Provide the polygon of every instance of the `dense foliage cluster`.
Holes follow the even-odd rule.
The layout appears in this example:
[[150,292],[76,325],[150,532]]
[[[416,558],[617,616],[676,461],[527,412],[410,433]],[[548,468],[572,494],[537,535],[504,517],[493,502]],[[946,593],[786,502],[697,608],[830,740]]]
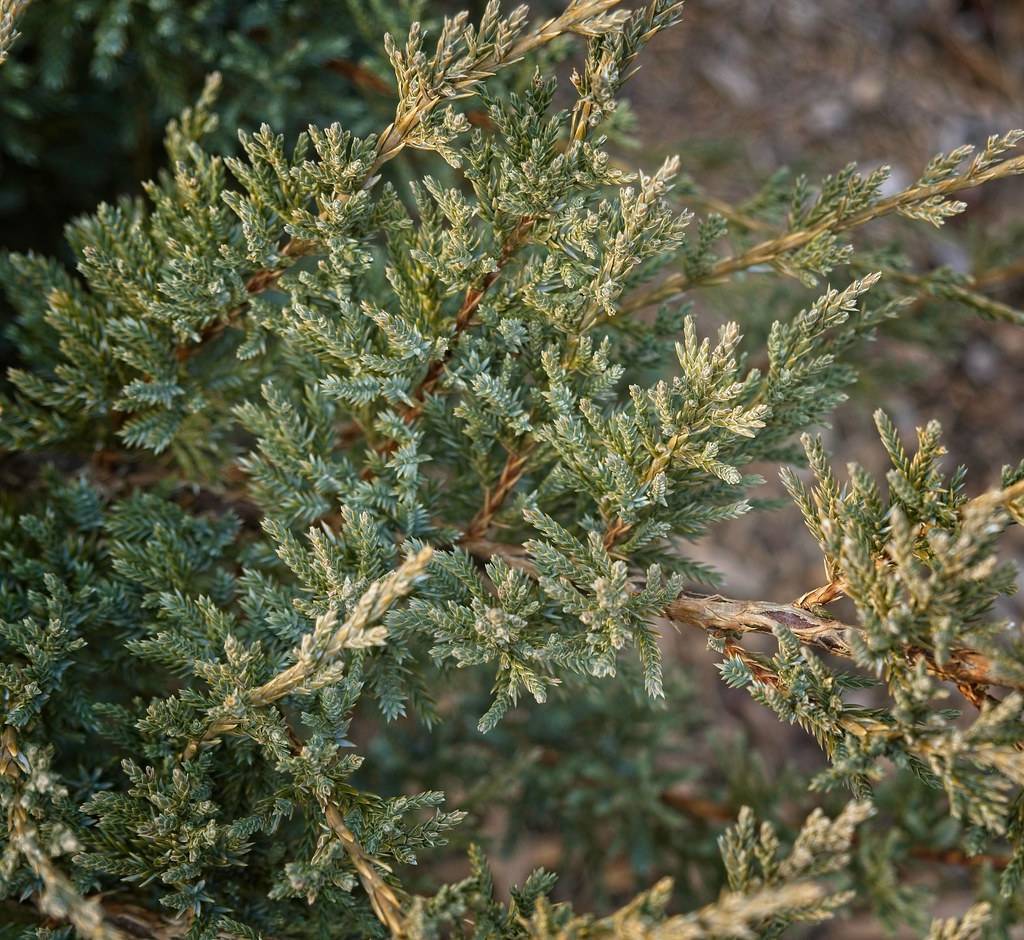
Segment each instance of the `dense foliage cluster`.
[[[0,256],[0,288],[14,313],[6,336],[16,355],[0,394],[0,454],[10,487],[0,506],[0,893],[3,936],[181,937],[775,938],[855,904],[937,940],[1003,936],[1024,917],[1024,641],[998,611],[1016,576],[999,554],[1002,533],[1024,519],[1024,461],[970,496],[964,469],[944,473],[940,428],[925,426],[912,453],[883,412],[877,427],[892,466],[883,483],[855,465],[841,483],[815,436],[854,383],[865,343],[924,296],[1016,325],[1024,316],[949,269],[915,274],[897,251],[855,252],[848,233],[886,215],[938,226],[965,208],[957,193],[1024,172],[1020,130],[934,157],[906,189],[850,166],[818,184],[777,178],[737,211],[695,218],[680,202],[697,187],[675,160],[633,171],[610,152],[627,123],[615,102],[644,46],[683,13],[677,0],[620,10],[617,0],[573,0],[549,20],[489,3],[475,23],[465,14],[420,26],[414,6],[352,5],[353,37],[391,28],[382,53],[359,52],[316,3],[56,2],[0,0],[0,150],[20,168],[52,128],[37,115],[82,60],[99,97],[136,89],[146,123],[189,96],[201,73],[220,68],[166,129],[164,167],[136,194],[103,204],[66,227],[74,267],[31,251]],[[824,557],[827,581],[789,605],[697,593],[718,577],[684,547],[720,522],[771,508],[755,496],[766,467],[781,473]],[[766,780],[753,755],[718,742],[689,677],[662,656],[661,633],[673,627],[715,652],[723,681],[814,737],[824,755],[812,780]],[[720,289],[752,269],[819,287],[806,308],[777,310],[762,342],[746,343],[736,322],[706,338],[683,299],[698,284]],[[955,919],[931,921],[924,891],[902,878],[911,859],[976,863],[978,903]],[[485,858],[550,829],[562,830],[563,883],[541,868],[504,896]],[[719,769],[694,767],[680,741],[719,747]],[[336,101],[330,78],[341,76],[373,98]],[[770,817],[803,788],[801,821]],[[575,56],[571,80],[558,89],[552,64]],[[40,33],[40,16],[89,26]],[[296,135],[290,125],[313,108],[315,123]],[[846,597],[849,623],[828,607]]]

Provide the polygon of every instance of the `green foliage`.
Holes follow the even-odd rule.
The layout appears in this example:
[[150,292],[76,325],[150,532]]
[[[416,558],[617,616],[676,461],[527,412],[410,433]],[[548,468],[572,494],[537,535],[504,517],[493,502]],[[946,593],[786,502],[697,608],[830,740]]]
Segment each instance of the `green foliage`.
[[[907,306],[886,279],[1008,321],[1017,317],[944,272],[911,276],[894,252],[874,271],[842,235],[887,213],[937,225],[963,209],[956,192],[1024,171],[1018,131],[936,158],[909,189],[883,197],[884,171],[842,170],[819,185],[773,183],[744,210],[783,228],[776,237],[721,258],[728,215],[695,220],[677,198],[694,187],[674,159],[635,173],[610,156],[618,95],[644,46],[682,12],[671,0],[624,12],[613,0],[575,0],[546,22],[488,2],[477,25],[461,14],[429,30],[375,4],[350,9],[360,31],[399,24],[407,40],[386,39],[388,118],[357,102],[295,134],[296,101],[274,91],[278,66],[289,88],[356,40],[320,23],[272,69],[256,60],[323,15],[320,6],[115,4],[78,2],[51,13],[93,24],[91,68],[109,96],[142,73],[177,105],[169,61],[216,72],[165,131],[165,165],[151,181],[67,225],[76,270],[29,251],[0,258],[0,286],[16,314],[7,335],[18,356],[0,396],[0,461],[17,482],[0,504],[0,799],[5,810],[0,895],[44,937],[65,926],[83,936],[611,938],[777,937],[865,902],[888,924],[928,929],[924,895],[901,881],[914,851],[984,860],[974,908],[929,930],[935,940],[1003,935],[1019,919],[1024,855],[1024,647],[997,607],[1015,584],[999,538],[1023,517],[1024,464],[1007,466],[998,489],[969,500],[963,470],[945,475],[938,426],[927,425],[912,456],[884,414],[877,424],[892,466],[884,488],[856,465],[841,487],[813,430],[826,422],[856,379],[859,350]],[[778,468],[823,554],[829,581],[792,605],[700,595],[687,587],[719,578],[680,544],[766,504],[755,495],[765,468]],[[742,746],[727,748],[662,636],[666,622],[705,633],[725,683],[814,735],[828,765],[773,781]],[[711,341],[677,294],[764,265],[810,284],[843,266],[858,276],[804,306],[777,310],[762,342],[731,321]],[[491,857],[559,830],[567,878],[597,910],[578,914],[542,869],[503,899],[479,843],[492,835]],[[548,65],[582,44],[573,98],[560,97]],[[796,830],[756,824],[751,804],[784,818],[784,801],[800,804]],[[825,606],[846,596],[857,622],[837,622]],[[14,31],[10,4],[0,8],[0,50]],[[774,654],[744,644],[750,633],[773,634]],[[469,847],[468,878],[441,866]],[[63,80],[56,48],[37,67]],[[21,44],[45,43],[28,13]],[[283,129],[246,127],[258,108]],[[678,913],[666,875],[694,910]],[[784,466],[801,463],[801,438],[813,481]],[[845,809],[828,791],[851,790]]]

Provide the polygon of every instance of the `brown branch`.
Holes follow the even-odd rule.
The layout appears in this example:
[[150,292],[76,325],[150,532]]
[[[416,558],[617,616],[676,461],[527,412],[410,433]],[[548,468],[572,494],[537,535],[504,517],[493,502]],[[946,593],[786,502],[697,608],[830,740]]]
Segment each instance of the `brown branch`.
[[686,202],[692,203],[710,212],[723,216],[731,223],[749,231],[757,231],[766,232],[771,230],[772,226],[765,222],[750,215],[728,202],[724,200],[702,192],[696,192],[680,197]]
[[409,424],[421,415],[427,400],[438,384],[448,364],[453,356],[458,339],[473,323],[475,314],[487,293],[499,278],[534,226],[536,220],[530,217],[523,217],[503,244],[495,268],[484,276],[478,285],[468,289],[454,319],[452,335],[442,358],[432,361],[426,374],[412,395],[413,403],[403,410],[402,417]]
[[454,354],[454,348],[461,334],[467,330],[471,324],[475,313],[486,293],[499,277],[500,266],[485,276],[478,286],[468,289],[456,314],[451,336],[443,356],[431,362],[424,377],[413,393],[413,403],[403,409],[402,416],[409,424],[421,415],[427,399],[433,393],[448,363]]
[[460,543],[464,545],[481,544],[486,537],[494,518],[518,483],[525,471],[529,457],[534,447],[528,443],[522,450],[509,452],[504,466],[494,486],[486,490],[483,505],[470,522]]
[[[406,424],[411,424],[422,415],[428,399],[437,386],[454,354],[459,339],[473,323],[475,313],[489,290],[497,281],[534,225],[536,220],[529,217],[523,217],[503,244],[499,257],[494,269],[486,274],[478,285],[468,289],[456,314],[451,336],[443,356],[430,363],[425,375],[411,396],[412,402],[404,407],[400,413]],[[377,455],[387,457],[394,453],[400,445],[394,440],[388,440],[372,448]],[[371,480],[375,475],[371,467],[364,467],[360,475],[363,480]]]
[[[641,480],[641,485],[651,485],[658,475],[666,471],[670,465],[677,448],[686,442],[687,432],[682,432],[673,435],[661,446],[659,452],[653,455],[652,461]],[[611,552],[614,548],[633,528],[633,524],[617,517],[608,524],[604,534],[603,543],[606,550]]]
[[845,595],[845,583],[841,580],[833,579],[826,584],[805,593],[794,603],[796,607],[809,610],[820,606],[824,606],[829,604]]
[[985,85],[999,93],[1012,102],[1019,102],[1021,97],[1021,89],[1015,75],[1003,66],[998,58],[986,52],[983,47],[961,35],[948,24],[933,15],[920,18],[920,28],[935,41],[954,59],[960,62],[980,84]]
[[1006,264],[986,270],[978,274],[973,280],[974,285],[978,287],[987,287],[999,285],[1019,279],[1024,278],[1024,256]]
[[666,805],[693,818],[706,822],[719,823],[731,823],[735,818],[735,812],[731,806],[694,794],[689,786],[682,784],[675,784],[664,789],[659,796],[660,801]]
[[[718,596],[683,594],[667,606],[663,614],[672,622],[708,631],[741,636],[748,633],[771,634],[779,627],[785,627],[803,644],[846,659],[854,659],[847,637],[857,628],[837,620],[795,606],[755,600],[736,600]],[[986,686],[994,685],[1015,689],[1024,689],[1024,684],[997,676],[988,658],[975,651],[964,648],[952,651],[948,664],[939,665],[929,653],[919,648],[907,647],[906,654],[908,661],[923,659],[928,670],[938,678],[955,683],[976,705],[987,699]]]
[[323,64],[326,69],[344,77],[357,87],[384,96],[393,96],[395,91],[392,85],[378,74],[353,60],[342,58],[334,58]]
[[914,846],[908,851],[912,858],[944,865],[966,867],[979,867],[987,864],[998,870],[1002,870],[1009,866],[1012,859],[1007,855],[987,854],[970,855],[960,849],[952,848],[942,850],[921,846]]
[[607,526],[603,538],[603,543],[606,550],[611,552],[615,546],[632,528],[632,524],[625,521],[617,517]]
[[[748,634],[772,635],[779,626],[788,629],[802,644],[845,659],[854,660],[854,654],[847,637],[858,628],[820,613],[809,611],[795,605],[774,603],[769,601],[732,599],[718,595],[707,596],[694,593],[683,593],[662,610],[662,616],[673,623],[724,636],[734,647],[730,655],[750,657],[733,639]],[[987,692],[989,685],[1024,691],[1024,683],[999,676],[986,656],[972,649],[963,648],[952,651],[948,662],[940,666],[927,650],[909,646],[904,652],[909,663],[920,658],[935,677],[954,684],[975,706],[991,700]],[[465,538],[459,543],[463,549],[484,560],[500,556],[510,565],[536,578],[539,573],[523,547],[493,541],[483,537]],[[633,583],[633,590],[639,590],[641,586],[639,581]]]
[[[194,356],[203,348],[219,336],[229,327],[239,320],[248,308],[249,301],[247,300],[234,307],[224,316],[210,323],[201,333],[197,343],[180,345],[176,351],[177,360],[183,363]],[[260,294],[274,287],[288,268],[261,269],[252,274],[245,283],[245,290],[250,297]],[[283,245],[281,252],[284,257],[297,258],[312,252],[315,247],[310,241],[292,238]]]
[[[107,922],[135,940],[180,940],[189,934],[194,918],[189,911],[178,920],[171,920],[158,913],[134,904],[119,901],[104,897],[98,897]],[[265,940],[273,940],[269,936]]]

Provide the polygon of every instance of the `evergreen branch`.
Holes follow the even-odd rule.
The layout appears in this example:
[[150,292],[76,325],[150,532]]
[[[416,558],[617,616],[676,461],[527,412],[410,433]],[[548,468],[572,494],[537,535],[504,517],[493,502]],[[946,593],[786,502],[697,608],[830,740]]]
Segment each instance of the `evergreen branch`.
[[[943,267],[924,274],[913,273],[896,267],[885,267],[881,274],[887,281],[900,283],[913,289],[914,302],[911,311],[919,310],[929,298],[942,298],[960,303],[990,319],[1019,326],[1024,325],[1024,311],[987,295],[983,290],[1000,285],[1004,280],[1012,280],[1015,275],[1015,263],[971,275],[963,276]],[[849,266],[855,271],[866,271],[867,267],[854,260]],[[1024,273],[1024,261],[1020,269]]]
[[621,27],[605,41],[591,45],[582,76],[574,72],[571,80],[581,94],[572,112],[569,141],[582,141],[590,129],[601,122],[606,112],[614,109],[616,94],[632,73],[631,68],[641,49],[661,31],[675,24],[681,17],[684,5],[683,0],[651,0],[644,7],[635,11],[626,18]]
[[[654,459],[641,479],[642,485],[646,487],[650,486],[658,476],[666,471],[676,450],[684,443],[689,433],[684,432],[673,436],[667,441]],[[614,548],[633,528],[632,524],[627,522],[620,517],[616,517],[607,525],[602,538],[603,545],[607,551],[612,552]]]
[[[432,82],[413,91],[410,70],[424,66],[419,58],[420,24],[414,24],[406,54],[398,50],[390,36],[386,37],[388,52],[396,69],[400,96],[393,121],[378,137],[375,156],[362,178],[361,189],[369,189],[378,181],[380,169],[405,149],[424,120],[442,103],[471,96],[500,69],[516,63],[530,52],[567,34],[594,35],[616,28],[626,14],[608,13],[622,0],[572,0],[563,13],[542,23],[522,36],[528,8],[520,6],[503,22],[499,20],[499,0],[489,0],[478,33],[466,28],[467,13],[446,21],[433,63]],[[180,346],[178,352],[179,361],[190,358],[245,313],[247,302],[237,306],[204,330],[197,343]],[[248,295],[255,296],[274,287],[288,268],[279,267],[258,270],[249,277],[245,285]],[[292,237],[280,249],[285,258],[295,259],[315,252],[316,244]],[[461,58],[455,56],[459,38],[468,50]],[[477,42],[487,36],[491,41]]]
[[[346,620],[335,632],[325,647],[313,653],[311,641],[307,647],[305,641],[298,661],[253,692],[250,701],[257,706],[271,703],[296,690],[318,669],[330,662],[344,649],[380,645],[386,633],[383,627],[371,632],[369,627],[383,616],[392,605],[411,592],[417,580],[424,572],[433,554],[433,549],[428,546],[422,548],[403,562],[398,568],[370,586],[357,603]],[[321,618],[320,629],[327,630],[337,615],[336,611]]]
[[[1024,495],[1024,479],[1005,488],[988,491],[971,500],[960,509],[961,515],[971,511],[979,512],[992,511],[1000,507],[1008,507]],[[813,610],[818,607],[827,605],[846,595],[848,587],[842,578],[834,578],[824,585],[813,589],[800,596],[794,603],[795,607],[805,610]]]
[[[848,703],[835,693],[834,678],[785,626],[774,630],[780,651],[771,661],[747,651],[729,636],[719,646],[725,658],[720,667],[724,680],[734,687],[746,686],[755,700],[813,735],[834,766],[815,781],[827,786],[839,779],[866,783],[865,771],[871,765],[855,755],[897,754],[948,791],[953,817],[966,817],[997,835],[1007,834],[1007,814],[1013,814],[1008,794],[1024,786],[1024,758],[1019,747],[1006,741],[1000,730],[1018,720],[1024,697],[1016,691],[1002,700],[979,703],[979,715],[966,732],[895,714]],[[964,800],[968,794],[976,795],[977,805],[973,807]],[[979,788],[980,780],[990,782],[987,794]],[[972,741],[970,748],[964,748],[962,734]]]
[[[356,604],[344,623],[333,632],[328,640],[318,648],[314,645],[332,629],[338,613],[335,609],[318,618],[313,632],[304,637],[295,663],[245,696],[248,703],[257,707],[271,704],[301,687],[317,670],[330,663],[345,649],[381,645],[386,634],[385,628],[369,629],[394,603],[409,593],[426,568],[434,551],[430,547],[424,547],[408,558],[396,569],[371,585]],[[190,742],[183,752],[182,760],[192,760],[203,746],[214,742],[237,727],[239,721],[224,718],[213,721],[201,737]]]
[[[892,724],[878,719],[864,710],[843,706],[839,716],[833,719],[834,731],[849,735],[863,742],[900,738],[900,731]],[[731,638],[726,638],[721,647],[726,661],[733,660],[740,662],[754,681],[764,687],[783,693],[785,685],[781,676],[764,658],[752,653]],[[915,742],[919,756],[926,756],[931,748],[924,740]],[[819,743],[826,744],[826,752],[833,757],[830,747],[819,738]]]
[[[470,539],[485,538],[491,523],[527,469],[529,457],[538,444],[530,434],[523,435],[517,447],[509,449],[507,458],[495,486],[487,491],[484,504],[474,517],[469,526]],[[670,182],[678,169],[678,157],[667,160],[657,172],[649,177],[642,174],[638,197],[628,220],[623,224],[626,230],[649,222],[655,206],[670,187]],[[577,355],[582,341],[599,321],[601,313],[607,310],[610,301],[601,291],[596,296],[588,300],[576,316],[576,328],[570,331],[561,358],[562,369],[567,371]],[[625,230],[617,240],[619,250],[609,251],[602,261],[599,282],[610,284],[623,277],[636,263],[633,252],[625,247],[630,241]]]
[[998,489],[991,490],[972,499],[962,509],[962,514],[968,512],[991,512],[1000,508],[1007,508],[1013,503],[1024,496],[1024,480],[1020,480],[1008,486]]
[[633,313],[649,306],[674,300],[696,285],[717,282],[739,272],[763,265],[773,265],[784,256],[806,246],[827,233],[840,233],[859,227],[877,219],[895,213],[908,213],[932,200],[978,187],[986,183],[1024,173],[1024,156],[1019,156],[977,169],[970,167],[961,174],[930,184],[919,184],[877,202],[862,210],[846,216],[831,213],[812,226],[766,240],[736,256],[724,258],[713,264],[707,272],[693,279],[683,273],[671,274],[652,287],[637,292],[620,307],[620,315]]
[[[484,42],[475,56],[471,48],[463,58],[454,59],[451,39],[465,28],[466,13],[446,22],[433,65],[440,65],[433,84],[418,89],[414,94],[401,96],[393,123],[379,136],[377,154],[364,185],[372,185],[375,175],[384,164],[406,148],[415,130],[442,101],[470,96],[501,68],[516,63],[530,52],[567,34],[595,35],[612,29],[623,20],[625,14],[605,15],[621,0],[573,0],[563,13],[548,20],[519,38],[514,38],[523,28],[527,13],[526,6],[517,7],[508,18],[507,34],[492,44]],[[401,92],[403,88],[403,70],[414,65],[409,57],[404,57],[388,38],[388,52],[396,66]],[[482,22],[481,36],[486,26],[498,23],[498,0],[489,0]],[[412,46],[418,37],[415,25]]]
[[[127,940],[127,935],[106,922],[101,905],[97,900],[84,898],[71,881],[55,864],[39,843],[36,827],[19,795],[10,801],[8,812],[8,836],[11,844],[25,859],[32,870],[42,883],[44,889],[37,899],[38,906],[43,913],[60,921],[70,923],[81,937],[91,940]],[[18,789],[29,770],[27,760],[19,749],[14,729],[9,726],[4,729],[0,743],[0,777],[5,776],[12,780],[14,787]]]
[[79,935],[90,940],[127,940],[128,935],[106,921],[100,904],[95,898],[87,899],[81,895],[70,880],[52,861],[39,845],[34,827],[29,819],[27,812],[16,804],[10,811],[9,828],[11,843],[24,857],[33,871],[43,884],[43,891],[37,900],[42,912],[60,921],[70,923]]
[[[697,795],[684,784],[676,784],[658,794],[661,802],[693,819],[709,825],[733,821],[737,811],[735,806],[723,801],[718,801]],[[972,855],[962,850],[953,848],[936,848],[926,845],[910,845],[905,852],[912,859],[945,866],[976,868],[988,866],[998,871],[1005,869],[1011,862],[1011,858],[1005,854],[983,853]]]
[[[180,344],[176,351],[177,361],[184,363],[198,354],[244,315],[250,303],[246,300],[233,308],[203,329],[197,342]],[[286,267],[259,269],[247,278],[244,286],[248,296],[253,297],[273,288],[287,271]],[[300,239],[291,238],[281,247],[281,255],[286,258],[299,258],[314,250],[314,245]]]
[[[663,29],[677,22],[682,12],[683,3],[676,0],[652,0],[647,5],[631,14],[622,33],[616,34],[609,48],[599,44],[592,45],[584,76],[574,75],[574,83],[581,94],[573,113],[570,135],[570,142],[581,142],[600,122],[616,93],[629,77],[629,67],[642,47]],[[517,448],[510,450],[495,485],[486,490],[484,502],[469,524],[464,537],[471,541],[485,538],[493,520],[525,472],[536,443],[527,436]],[[676,172],[678,164],[677,160],[668,162],[642,189],[642,200],[649,205],[666,191],[668,179]],[[595,325],[600,304],[593,300],[581,314],[579,330],[571,336],[562,360],[569,361],[575,355],[580,337]],[[536,220],[523,217],[513,232],[512,251]],[[480,300],[475,293],[468,294],[462,308],[470,318]],[[415,418],[422,410],[422,385],[411,413]],[[497,271],[485,280],[484,291],[494,282],[504,265],[499,261]],[[610,277],[614,265],[623,259],[606,260],[604,274]],[[511,254],[504,245],[500,256],[507,261]],[[456,318],[456,336],[460,332]]]
[[[465,15],[444,19],[433,37],[379,0],[351,0],[355,31],[290,45],[285,27],[319,13],[319,0],[295,0],[280,27],[253,23],[231,55],[204,55],[194,22],[163,3],[160,36],[266,88],[268,60],[310,71],[281,78],[321,114],[324,102],[305,81],[335,85],[331,71],[387,102],[384,132],[366,104],[300,136],[291,152],[269,126],[240,138],[244,155],[219,157],[202,144],[217,127],[215,78],[166,133],[169,165],[139,198],[102,206],[67,229],[79,274],[35,254],[0,256],[0,283],[18,318],[0,436],[9,493],[0,503],[0,793],[6,823],[0,894],[43,925],[89,936],[446,936],[481,930],[494,940],[781,935],[791,925],[823,921],[850,898],[824,881],[847,866],[855,827],[871,810],[855,802],[835,822],[813,812],[787,855],[776,832],[745,809],[720,842],[729,886],[712,906],[673,917],[665,882],[604,918],[549,900],[554,876],[537,871],[501,902],[481,853],[470,852],[470,877],[426,897],[406,891],[397,875],[465,818],[422,781],[474,777],[466,809],[508,798],[510,829],[549,799],[569,856],[591,858],[599,879],[618,869],[617,848],[641,838],[659,869],[706,859],[708,845],[682,845],[678,811],[717,821],[732,812],[671,787],[681,738],[706,737],[698,702],[674,695],[672,710],[650,710],[629,681],[610,687],[626,656],[651,699],[675,689],[658,638],[671,625],[700,630],[727,685],[814,735],[829,758],[809,788],[861,793],[892,774],[891,833],[866,835],[850,882],[912,920],[896,862],[916,858],[913,819],[939,823],[946,865],[977,852],[999,871],[1001,902],[986,876],[985,893],[1000,927],[1024,916],[1024,644],[999,613],[1016,569],[998,550],[1011,519],[1024,524],[1024,463],[1002,467],[1000,490],[969,500],[963,468],[944,473],[939,425],[921,427],[913,454],[884,414],[875,418],[892,467],[882,482],[854,463],[840,484],[820,441],[804,438],[813,484],[784,471],[784,481],[824,559],[827,583],[791,604],[696,594],[715,574],[674,547],[750,510],[759,464],[790,463],[797,433],[824,424],[857,375],[848,353],[914,296],[950,298],[1008,323],[1024,319],[990,289],[1022,275],[1019,260],[970,277],[945,268],[918,273],[892,248],[861,261],[844,233],[893,213],[937,225],[966,208],[952,193],[1024,170],[1011,156],[1024,131],[936,156],[913,186],[889,198],[887,167],[861,174],[852,163],[814,188],[778,175],[738,208],[711,198],[670,159],[654,174],[624,172],[597,137],[646,42],[680,16],[680,0],[643,0],[627,13],[617,0],[574,0],[543,24],[486,2],[478,27]],[[643,299],[764,269],[812,283],[838,269],[894,269],[881,304],[861,304],[877,273],[779,314],[748,351],[736,322],[706,340],[678,303],[618,322]],[[565,109],[552,78],[499,84],[483,115],[459,104],[505,65],[569,32],[589,37]],[[97,54],[109,66],[127,48],[146,69],[163,72],[135,12],[104,15],[112,0],[95,0]],[[448,183],[412,171],[412,206],[379,181],[386,162],[411,149],[433,151],[456,171]],[[394,85],[349,60],[351,36],[409,35],[388,45]],[[523,750],[565,726],[599,730],[611,747]],[[383,717],[366,764],[348,748],[352,722],[372,700]],[[0,71],[26,98],[0,116],[30,114],[42,55]],[[494,672],[478,731],[506,727],[482,753],[461,712],[482,695],[480,667]],[[990,910],[977,904],[960,921],[936,922],[928,936],[974,940]],[[709,211],[692,233],[673,188]],[[522,698],[545,702],[561,691],[521,735]],[[252,118],[229,81],[222,115]],[[722,768],[730,784],[758,770],[743,759]],[[136,453],[131,465],[105,446],[113,433]],[[839,621],[828,604],[845,593],[856,611]],[[401,716],[446,728],[426,740]],[[944,706],[957,689],[978,714]],[[266,113],[294,114],[272,90]],[[521,788],[504,773],[526,759]],[[638,785],[622,793],[622,768]],[[785,290],[764,300],[785,309]]]
[[0,66],[5,62],[13,45],[20,36],[15,27],[16,19],[28,5],[29,0],[0,0]]

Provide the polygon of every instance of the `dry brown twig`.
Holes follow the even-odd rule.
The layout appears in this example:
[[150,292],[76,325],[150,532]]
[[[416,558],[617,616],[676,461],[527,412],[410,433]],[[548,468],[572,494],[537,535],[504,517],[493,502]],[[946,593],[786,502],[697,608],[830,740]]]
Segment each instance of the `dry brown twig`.
[[[772,635],[780,627],[787,629],[803,644],[829,654],[849,659],[854,655],[846,637],[857,627],[795,605],[759,600],[739,600],[717,595],[683,593],[662,611],[662,616],[673,624],[698,629],[706,633],[736,637],[751,634]],[[907,649],[908,657],[924,656],[927,668],[937,677],[968,689],[976,705],[985,698],[984,688],[991,685],[1024,690],[1024,684],[1003,679],[993,673],[988,658],[972,650],[955,650],[949,664],[940,667],[921,650]],[[537,569],[521,546],[513,546],[485,539],[461,542],[462,547],[484,561],[498,556],[511,566],[537,577]],[[737,645],[734,654],[742,648]]]
[[483,504],[468,525],[460,544],[473,544],[485,539],[496,515],[520,480],[532,453],[532,445],[527,444],[517,451],[510,451],[505,464],[495,484],[486,490]]

